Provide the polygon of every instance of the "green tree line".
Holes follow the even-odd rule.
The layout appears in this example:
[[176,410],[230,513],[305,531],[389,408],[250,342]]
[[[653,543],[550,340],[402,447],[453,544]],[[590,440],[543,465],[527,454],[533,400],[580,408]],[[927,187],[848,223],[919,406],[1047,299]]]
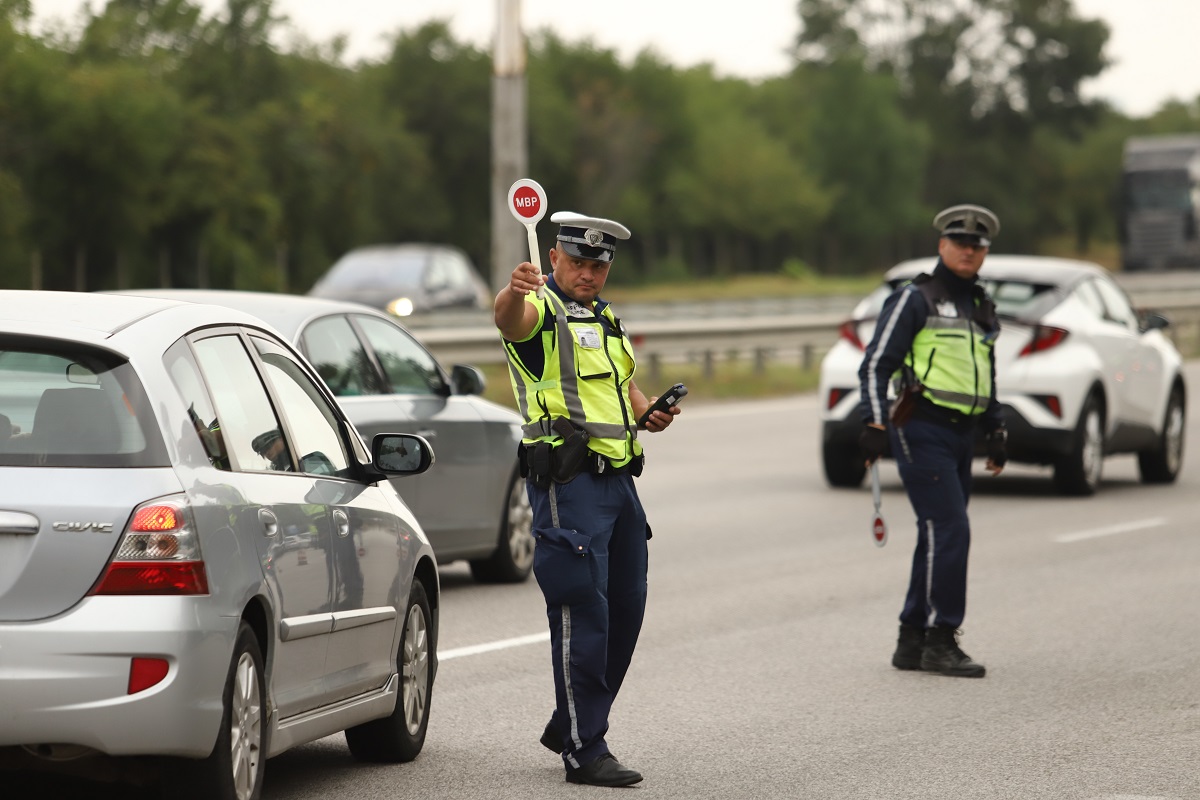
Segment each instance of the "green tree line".
[[[710,65],[678,69],[647,50],[629,63],[587,41],[567,42],[548,31],[531,32],[527,65],[530,174],[545,186],[552,206],[620,219],[635,231],[614,281],[653,281],[777,272],[862,273],[932,249],[930,221],[937,209],[955,202],[980,202],[998,211],[1005,226],[996,250],[1031,253],[1061,241],[1080,253],[1114,240],[1122,144],[1129,135],[1200,131],[1200,100],[1170,103],[1142,119],[1081,96],[1081,86],[1108,68],[1106,24],[1081,17],[1069,0],[798,0],[799,33],[788,73],[755,82],[719,76]],[[0,286],[88,290],[161,285],[305,291],[342,252],[378,242],[429,241],[457,244],[490,275],[491,62],[487,51],[454,39],[445,20],[396,34],[385,58],[348,64],[344,40],[277,42],[284,22],[272,0],[231,0],[215,15],[190,0],[110,0],[70,30],[33,34],[30,0],[0,0]]]

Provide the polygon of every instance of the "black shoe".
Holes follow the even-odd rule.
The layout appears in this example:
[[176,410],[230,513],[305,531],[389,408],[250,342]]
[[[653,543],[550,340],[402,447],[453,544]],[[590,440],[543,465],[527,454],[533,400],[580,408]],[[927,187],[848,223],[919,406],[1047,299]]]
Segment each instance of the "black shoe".
[[958,647],[957,632],[954,628],[939,626],[926,630],[925,644],[920,663],[921,669],[947,676],[960,677],[981,678],[985,676],[986,670],[984,666],[974,661]]
[[557,754],[561,754],[564,748],[562,738],[551,720],[547,724],[539,741],[543,746]]
[[925,629],[905,624],[900,624],[897,646],[892,658],[892,664],[895,668],[903,670],[918,670],[922,668],[921,663],[925,640]]
[[567,769],[565,780],[570,783],[615,787],[627,786],[643,781],[643,776],[636,771],[622,766],[611,753],[606,753],[598,758],[576,769]]

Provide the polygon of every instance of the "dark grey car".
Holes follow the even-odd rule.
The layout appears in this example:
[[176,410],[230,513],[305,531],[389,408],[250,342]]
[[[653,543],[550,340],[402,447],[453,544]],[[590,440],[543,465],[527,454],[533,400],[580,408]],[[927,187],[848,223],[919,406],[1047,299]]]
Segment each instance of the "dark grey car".
[[442,244],[404,243],[374,245],[354,249],[339,258],[307,293],[313,297],[360,302],[400,317],[450,310],[475,311],[491,308],[492,294],[465,252],[456,247]]
[[423,435],[437,451],[437,464],[426,474],[395,482],[396,489],[416,514],[441,564],[468,559],[474,576],[483,582],[515,582],[527,579],[533,562],[532,517],[523,481],[517,474],[516,454],[521,435],[521,419],[515,412],[483,399],[484,379],[478,368],[457,364],[448,371],[410,334],[390,316],[359,304],[284,294],[210,290],[138,290],[135,294],[217,304],[254,314],[270,324],[307,356],[360,432],[367,437],[383,431],[398,431]]

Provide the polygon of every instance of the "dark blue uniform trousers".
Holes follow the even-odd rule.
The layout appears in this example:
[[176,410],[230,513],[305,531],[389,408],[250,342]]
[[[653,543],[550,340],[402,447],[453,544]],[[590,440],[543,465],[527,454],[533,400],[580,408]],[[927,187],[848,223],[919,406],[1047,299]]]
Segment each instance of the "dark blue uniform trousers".
[[961,625],[965,612],[970,531],[967,508],[972,482],[971,470],[974,444],[973,429],[958,430],[914,417],[901,430],[891,426],[891,443],[902,481],[917,518],[917,538],[906,599],[900,617],[902,623],[919,627],[947,626],[956,628]]
[[533,527],[536,540],[534,572],[546,600],[551,640],[556,707],[551,720],[566,745],[562,755],[568,768],[577,768],[609,752],[605,737],[610,709],[626,675],[643,621],[647,592],[647,521],[630,474],[608,477],[582,473],[569,482],[541,490],[530,481],[527,486],[533,513]]

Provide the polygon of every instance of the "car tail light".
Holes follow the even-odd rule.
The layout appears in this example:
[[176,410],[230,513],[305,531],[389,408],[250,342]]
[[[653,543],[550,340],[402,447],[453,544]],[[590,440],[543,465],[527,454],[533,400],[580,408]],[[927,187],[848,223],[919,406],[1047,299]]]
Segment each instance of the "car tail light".
[[1028,355],[1049,350],[1062,343],[1068,337],[1068,331],[1052,326],[1037,325],[1033,327],[1031,339],[1019,353],[1018,358]]
[[127,693],[131,695],[152,687],[162,681],[169,672],[169,664],[164,658],[134,657],[131,662]]
[[858,334],[858,321],[854,320],[848,320],[839,325],[839,336],[847,341],[859,350],[865,350],[865,347]]
[[197,534],[188,503],[181,495],[152,501],[137,507],[105,574],[90,594],[99,595],[199,595],[208,593],[208,583]]

